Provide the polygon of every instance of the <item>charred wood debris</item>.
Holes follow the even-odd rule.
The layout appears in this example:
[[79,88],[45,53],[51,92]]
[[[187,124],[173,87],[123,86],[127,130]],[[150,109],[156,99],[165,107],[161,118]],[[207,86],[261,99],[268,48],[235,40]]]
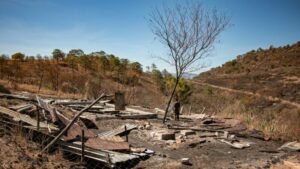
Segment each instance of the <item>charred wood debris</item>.
[[[181,116],[182,122],[175,122],[169,119],[167,125],[153,126],[149,123],[144,125],[126,123],[125,125],[118,126],[114,129],[106,131],[102,131],[98,130],[96,123],[101,120],[120,119],[133,119],[137,120],[154,119],[159,119],[162,114],[163,110],[158,108],[152,109],[148,109],[137,106],[125,106],[124,96],[119,93],[112,95],[106,95],[103,93],[97,100],[78,100],[50,98],[28,95],[21,95],[0,93],[0,99],[6,99],[23,100],[22,104],[14,105],[6,107],[0,106],[0,123],[15,126],[43,135],[47,140],[43,140],[43,148],[40,153],[44,152],[48,153],[59,148],[64,151],[81,157],[82,163],[86,158],[103,164],[109,168],[114,168],[130,161],[135,161],[144,160],[156,154],[154,151],[145,147],[133,147],[128,139],[131,130],[147,130],[149,138],[153,141],[163,142],[167,145],[178,144],[184,143],[191,147],[213,140],[226,144],[231,147],[237,149],[242,149],[250,147],[252,143],[244,139],[250,137],[267,141],[271,138],[258,130],[247,130],[245,126],[238,120],[230,118],[218,118],[204,114],[190,114]],[[274,152],[280,151],[284,149],[295,151],[300,151],[300,143],[296,142],[291,142],[285,144]],[[182,164],[188,164],[190,163],[188,158],[182,158]],[[191,136],[197,136],[192,139],[188,139]]]

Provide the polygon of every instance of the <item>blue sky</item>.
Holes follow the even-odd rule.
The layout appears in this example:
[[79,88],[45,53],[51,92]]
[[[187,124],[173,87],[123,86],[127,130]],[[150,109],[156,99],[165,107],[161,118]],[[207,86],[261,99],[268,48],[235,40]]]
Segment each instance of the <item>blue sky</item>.
[[[27,55],[50,55],[53,49],[58,48],[66,52],[72,49],[80,48],[86,53],[103,50],[121,57],[140,62],[145,66],[155,63],[161,69],[165,68],[173,72],[172,68],[163,62],[152,57],[157,55],[161,56],[165,54],[165,50],[154,37],[145,18],[146,18],[154,7],[164,4],[172,4],[184,1],[160,0],[52,0],[0,0],[0,53],[10,54],[21,51]],[[216,44],[210,58],[205,61],[211,67],[219,66],[225,62],[234,58],[238,55],[259,47],[267,48],[271,45],[278,46],[294,43],[300,40],[300,0],[202,0],[203,5],[207,8],[211,8],[216,7],[218,10],[226,12],[231,18],[231,24],[233,25],[223,32],[219,38],[220,42]]]

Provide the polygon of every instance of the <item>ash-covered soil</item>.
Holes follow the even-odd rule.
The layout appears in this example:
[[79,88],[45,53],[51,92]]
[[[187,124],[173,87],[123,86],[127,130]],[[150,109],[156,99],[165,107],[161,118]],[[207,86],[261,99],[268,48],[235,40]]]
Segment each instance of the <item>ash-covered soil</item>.
[[[139,129],[131,131],[129,135],[129,143],[134,147],[143,147],[154,151],[156,153],[149,158],[140,161],[134,168],[186,168],[221,169],[233,169],[244,168],[246,169],[251,168],[255,169],[266,168],[290,168],[283,164],[286,160],[293,158],[296,163],[300,163],[300,152],[290,152],[276,151],[283,143],[279,141],[265,141],[253,138],[237,138],[251,143],[250,147],[242,149],[236,149],[213,138],[204,138],[198,139],[201,132],[197,132],[196,135],[191,135],[186,137],[182,143],[177,142],[157,140],[152,137],[153,133],[160,131],[163,127],[161,120],[157,119],[153,120],[114,120],[98,121],[97,126],[107,130],[126,123],[131,123],[140,125]],[[189,158],[191,165],[185,165],[181,163],[181,158]],[[148,126],[148,129],[142,126]]]
[[60,153],[56,153],[52,155],[39,155],[41,150],[39,145],[33,142],[27,140],[22,136],[11,136],[2,134],[0,138],[0,168],[3,169],[68,169],[72,166],[70,162],[64,159]]

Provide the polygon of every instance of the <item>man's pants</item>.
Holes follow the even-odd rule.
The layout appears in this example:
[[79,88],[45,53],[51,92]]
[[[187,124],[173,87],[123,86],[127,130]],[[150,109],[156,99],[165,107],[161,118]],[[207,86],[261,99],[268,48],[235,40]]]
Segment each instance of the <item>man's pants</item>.
[[178,121],[179,121],[179,113],[175,113],[175,120]]

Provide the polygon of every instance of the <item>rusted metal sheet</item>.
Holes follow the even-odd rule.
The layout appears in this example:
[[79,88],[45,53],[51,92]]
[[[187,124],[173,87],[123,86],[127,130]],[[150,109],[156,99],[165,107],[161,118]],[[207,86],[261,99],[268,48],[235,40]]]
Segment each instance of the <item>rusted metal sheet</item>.
[[[118,140],[119,142],[114,141],[110,140],[107,140],[99,138],[96,137],[96,134],[90,130],[86,129],[84,129],[80,126],[78,124],[74,123],[70,129],[68,130],[66,135],[64,137],[63,135],[63,140],[66,141],[73,140],[81,136],[81,134],[82,128],[85,132],[85,137],[89,139],[85,142],[85,144],[88,148],[89,147],[96,149],[115,150],[129,150],[129,144],[124,142],[120,142],[120,140]],[[68,119],[60,113],[58,112],[57,114],[59,119],[66,125],[71,121]],[[131,128],[133,127],[128,126]]]
[[[85,154],[85,158],[91,159],[111,165],[111,167],[113,167],[119,163],[127,162],[127,161],[131,160],[135,160],[139,159],[139,156],[111,151],[107,150],[95,149],[87,147],[85,147],[84,154]],[[81,154],[81,148],[80,144],[68,143],[63,141],[59,141],[59,144],[63,151],[79,155]],[[0,123],[5,123],[10,125],[17,126],[30,129],[45,135],[45,136],[52,137],[54,136],[48,134],[47,129],[37,131],[35,126],[19,126],[18,124],[9,122],[10,121],[0,121]],[[4,111],[3,110],[1,106],[0,108],[0,112]],[[7,113],[2,113],[5,114]]]
[[[127,124],[120,126],[117,128],[109,131],[103,132],[97,135],[99,136],[97,137],[104,138],[120,135],[123,134],[123,133],[128,132],[138,127],[136,126],[138,125],[130,124]],[[126,125],[126,129],[125,131],[125,127]]]
[[[96,133],[95,135],[91,130],[85,129],[78,125],[79,124],[74,123],[71,127],[67,132],[66,135],[63,136],[63,140],[65,140],[66,141],[75,139],[79,136],[81,136],[81,132],[83,128],[85,132],[85,137],[89,138],[94,137],[96,137]],[[65,125],[68,125],[71,121],[62,114],[60,112],[56,111],[58,119]]]
[[[129,150],[129,143],[125,142],[116,142],[100,139],[102,138],[90,138],[85,142],[85,146],[96,149],[105,150]],[[80,142],[76,142],[76,143],[81,144]]]
[[[104,150],[96,150],[92,148],[86,147],[85,150],[85,157],[89,158],[106,163],[114,165],[116,164],[125,162],[131,160],[139,159],[139,156],[134,155],[130,154],[121,153],[112,151]],[[81,154],[81,151],[80,144],[68,143],[63,142],[61,145],[63,150],[66,151],[79,155]]]

